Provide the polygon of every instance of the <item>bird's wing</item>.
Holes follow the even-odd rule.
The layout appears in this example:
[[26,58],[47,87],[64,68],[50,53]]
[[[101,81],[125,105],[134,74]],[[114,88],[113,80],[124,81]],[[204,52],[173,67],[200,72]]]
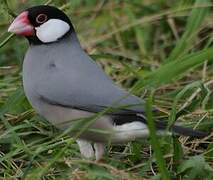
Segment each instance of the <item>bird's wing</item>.
[[[106,110],[106,114],[116,115],[139,114],[144,113],[144,102],[139,98],[128,93],[117,87],[110,87],[106,89],[101,87],[97,88],[97,87],[93,90],[87,90],[87,88],[80,89],[76,89],[76,91],[72,91],[67,83],[62,81],[56,87],[48,81],[46,84],[46,87],[42,86],[39,89],[39,97],[43,100],[50,104],[57,105],[64,107],[66,107],[97,113]],[[66,86],[61,86],[62,82],[66,84]]]
[[83,57],[78,57],[80,59],[74,63],[67,62],[66,63],[61,63],[60,70],[56,70],[53,72],[46,72],[42,79],[36,87],[37,94],[45,101],[49,103],[72,108],[79,109],[91,112],[99,112],[107,108],[113,107],[119,109],[119,114],[140,113],[144,113],[144,107],[143,109],[144,102],[140,98],[130,94],[126,91],[122,89],[115,85],[112,81],[93,60]]

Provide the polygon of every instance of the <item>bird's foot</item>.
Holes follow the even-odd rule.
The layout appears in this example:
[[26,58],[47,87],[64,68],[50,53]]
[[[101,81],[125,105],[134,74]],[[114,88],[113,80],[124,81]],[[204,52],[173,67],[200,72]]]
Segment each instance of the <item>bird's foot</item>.
[[100,143],[94,143],[94,149],[92,143],[88,141],[80,139],[78,139],[77,142],[79,146],[80,150],[81,153],[84,158],[89,159],[94,159],[95,157],[96,162],[99,162],[102,158],[104,154],[105,150],[105,148],[104,144]]
[[105,152],[105,147],[103,143],[94,143],[95,154],[96,162],[100,162]]
[[95,154],[91,143],[85,140],[79,139],[78,138],[77,142],[79,146],[81,154],[83,154],[81,155],[87,159],[93,159]]

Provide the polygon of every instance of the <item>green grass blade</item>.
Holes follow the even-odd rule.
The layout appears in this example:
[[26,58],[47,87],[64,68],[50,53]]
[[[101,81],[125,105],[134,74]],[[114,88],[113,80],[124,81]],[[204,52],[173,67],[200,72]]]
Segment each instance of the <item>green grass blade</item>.
[[208,62],[213,61],[213,48],[209,48],[189,55],[183,56],[185,57],[180,58],[176,61],[172,61],[162,66],[158,69],[144,77],[143,78],[143,79],[138,81],[134,87],[133,90],[138,90],[145,87],[157,87],[163,84],[165,84],[169,82],[190,70],[198,65],[202,64],[202,63],[207,60],[210,61]]
[[168,129],[175,123],[176,119],[177,109],[178,101],[184,96],[187,91],[192,89],[195,88],[202,88],[202,83],[199,81],[195,81],[197,82],[194,82],[188,85],[182,90],[178,93],[174,100],[172,107],[171,113],[170,113],[168,125]]
[[151,94],[147,100],[146,103],[146,114],[148,125],[150,136],[151,144],[154,150],[157,163],[157,164],[159,168],[160,174],[161,172],[162,178],[164,180],[168,180],[170,179],[169,176],[168,170],[167,170],[165,161],[162,154],[160,145],[158,139],[157,135],[156,134],[156,130],[152,113],[152,108],[153,96],[153,92],[151,92]]
[[[199,27],[201,26],[208,12],[207,8],[197,8],[193,9],[187,21],[186,29],[180,40],[178,41],[176,46],[171,53],[168,58],[167,61],[173,61],[185,54],[186,52],[194,41],[196,37],[195,35],[199,32],[198,31]],[[209,0],[197,0],[194,5],[197,6],[209,3]]]

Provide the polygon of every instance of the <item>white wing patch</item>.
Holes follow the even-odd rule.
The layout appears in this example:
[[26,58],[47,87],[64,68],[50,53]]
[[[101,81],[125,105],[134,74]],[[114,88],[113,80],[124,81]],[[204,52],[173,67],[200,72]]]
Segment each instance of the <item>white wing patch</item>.
[[57,19],[51,19],[49,20],[41,25],[41,26],[35,28],[36,30],[36,34],[39,40],[45,43],[53,42],[56,41],[64,35],[70,30],[70,25],[67,23],[61,20]]

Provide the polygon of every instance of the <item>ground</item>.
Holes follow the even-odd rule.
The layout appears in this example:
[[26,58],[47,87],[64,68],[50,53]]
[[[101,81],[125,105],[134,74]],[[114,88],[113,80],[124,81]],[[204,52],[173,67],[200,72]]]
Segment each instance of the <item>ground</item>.
[[[213,26],[212,22],[213,14],[211,10],[213,5],[210,0],[182,0],[178,1],[172,0],[139,0],[125,1],[118,0],[114,1],[100,0],[51,0],[47,1],[37,0],[1,0],[0,15],[1,19],[0,26],[0,179],[117,179],[213,179],[213,138],[212,134],[213,124],[213,56],[212,39]],[[22,61],[28,45],[27,41],[22,38],[16,37],[7,33],[7,29],[14,16],[27,7],[45,3],[54,5],[64,10],[72,20],[83,47],[102,67],[109,76],[119,85],[129,90],[146,100],[147,111],[151,135],[150,139],[143,139],[123,145],[109,146],[102,162],[97,163],[91,160],[82,159],[78,147],[73,138],[58,130],[36,114],[29,104],[24,95],[22,87]],[[199,139],[195,139],[187,137],[170,136],[156,138],[152,115],[149,111],[151,105],[161,110],[164,117],[171,124],[175,121],[185,126],[209,132],[209,136]]]

